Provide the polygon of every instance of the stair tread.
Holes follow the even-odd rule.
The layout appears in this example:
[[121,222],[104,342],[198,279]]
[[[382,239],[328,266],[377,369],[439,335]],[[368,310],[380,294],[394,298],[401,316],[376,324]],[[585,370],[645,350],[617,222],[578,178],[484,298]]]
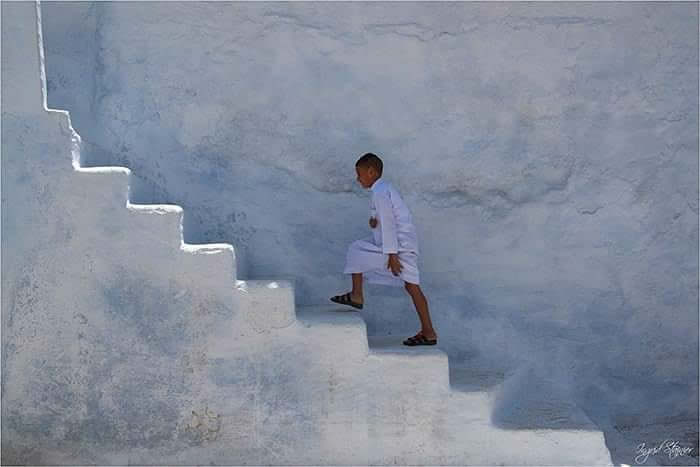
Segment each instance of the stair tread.
[[372,353],[414,354],[438,356],[446,358],[447,354],[436,345],[430,346],[423,345],[415,346],[404,345],[403,342],[406,338],[405,336],[393,335],[374,335],[368,337],[369,346]]
[[183,241],[182,248],[183,250],[205,254],[210,253],[217,253],[223,250],[227,250],[234,251],[233,245],[228,243],[210,243],[198,244],[184,243]]
[[138,211],[152,212],[157,214],[176,213],[182,213],[183,209],[180,205],[174,204],[167,204],[161,203],[157,204],[153,204],[133,203],[129,201],[127,204],[127,208],[131,210]]
[[466,392],[476,392],[489,391],[498,386],[505,380],[505,375],[502,370],[489,368],[484,366],[470,366],[469,362],[465,362],[458,364],[450,363],[449,372],[450,384],[453,389]]
[[235,286],[239,288],[244,288],[249,285],[256,286],[261,286],[263,285],[270,289],[281,288],[288,288],[293,287],[293,282],[288,280],[270,279],[244,279],[246,280],[237,279],[235,282]]
[[129,167],[119,166],[99,166],[85,167],[81,166],[74,169],[79,172],[92,173],[129,173],[130,171]]
[[340,305],[329,304],[327,305],[317,305],[297,306],[296,309],[297,318],[305,324],[323,324],[344,326],[351,325],[365,327],[365,321],[358,312],[346,311],[347,307]]

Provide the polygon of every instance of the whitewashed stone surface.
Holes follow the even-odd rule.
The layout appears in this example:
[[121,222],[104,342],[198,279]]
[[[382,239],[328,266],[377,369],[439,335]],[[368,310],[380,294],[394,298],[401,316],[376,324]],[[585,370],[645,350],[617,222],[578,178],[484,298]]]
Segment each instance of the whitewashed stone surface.
[[[307,463],[601,464],[611,461],[634,464],[636,446],[671,439],[695,448],[693,457],[653,456],[654,464],[697,464],[698,356],[698,4],[689,2],[402,3],[46,2],[41,5],[48,108],[69,110],[73,133],[66,113],[43,110],[34,2],[2,2],[2,178],[3,457],[30,463],[88,462]],[[421,278],[442,349],[419,348],[395,357],[383,338],[396,343],[419,328],[412,302],[403,290],[367,285],[361,314],[325,317],[327,297],[349,289],[349,279],[341,274],[347,244],[367,234],[367,194],[354,180],[354,162],[364,152],[376,152],[414,214],[421,247]],[[76,172],[78,159],[83,166],[121,166],[130,168]],[[180,248],[181,233],[188,244],[215,243],[204,248]],[[126,207],[127,182],[129,202],[170,206]],[[428,386],[415,385],[420,374],[427,375]]]

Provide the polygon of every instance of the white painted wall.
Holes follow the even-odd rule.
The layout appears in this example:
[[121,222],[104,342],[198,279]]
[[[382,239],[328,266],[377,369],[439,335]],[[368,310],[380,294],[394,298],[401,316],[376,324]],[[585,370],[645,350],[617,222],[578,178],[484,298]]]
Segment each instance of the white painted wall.
[[[61,2],[43,4],[48,106],[68,110],[81,140],[83,164],[129,166],[132,203],[174,203],[184,208],[184,241],[233,243],[240,278],[290,280],[297,305],[325,303],[330,295],[347,290],[350,281],[341,274],[347,244],[366,233],[367,194],[354,181],[354,162],[363,152],[375,152],[385,160],[385,176],[397,186],[414,213],[421,245],[421,277],[441,346],[455,364],[477,358],[504,372],[520,367],[528,378],[511,389],[523,399],[537,392],[538,381],[554,382],[599,425],[663,423],[668,437],[694,427],[697,444],[698,273],[697,8],[696,4],[446,3],[221,3]],[[34,353],[70,348],[73,356],[93,354],[68,384],[101,383],[116,370],[119,354],[153,346],[180,359],[155,364],[151,379],[140,377],[122,391],[168,392],[168,370],[193,368],[174,396],[183,413],[169,412],[148,439],[153,443],[205,396],[190,393],[207,365],[196,362],[201,337],[219,326],[207,291],[220,281],[221,316],[236,317],[236,290],[228,306],[226,279],[234,275],[231,250],[222,250],[215,268],[209,256],[178,253],[178,212],[156,215],[117,208],[124,195],[126,172],[79,176],[67,166],[72,137],[63,114],[43,114],[23,98],[33,67],[19,60],[11,67],[13,50],[3,43],[3,133],[15,138],[3,147],[3,331],[10,330],[5,375],[31,367],[47,374]],[[368,285],[363,313],[369,334],[411,335],[419,325],[409,298],[402,290]],[[114,408],[112,415],[137,430],[159,406],[119,406],[84,392],[83,407]],[[97,421],[85,418],[65,413],[59,423],[69,435]],[[44,395],[14,385],[2,400],[36,402]],[[95,312],[101,332],[100,347],[81,341],[93,321],[81,308]],[[139,310],[159,308],[161,302],[184,311],[177,318],[145,317]],[[92,431],[98,442],[114,436],[110,423]],[[22,26],[7,30],[3,4],[3,34],[31,34]],[[206,307],[209,318],[194,326],[197,306]],[[149,343],[148,328],[159,334],[159,344]],[[504,413],[517,412],[518,399],[512,399]],[[29,345],[31,334],[53,336]],[[43,303],[43,312],[32,316],[32,303]],[[42,116],[18,118],[25,111]]]

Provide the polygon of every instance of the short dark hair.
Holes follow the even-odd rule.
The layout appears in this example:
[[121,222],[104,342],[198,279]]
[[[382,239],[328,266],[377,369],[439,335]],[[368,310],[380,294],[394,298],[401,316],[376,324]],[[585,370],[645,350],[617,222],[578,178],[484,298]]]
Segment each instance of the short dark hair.
[[373,167],[377,172],[380,177],[381,177],[383,169],[383,164],[381,159],[376,155],[372,153],[366,153],[358,159],[355,165],[356,167],[360,166],[364,168]]

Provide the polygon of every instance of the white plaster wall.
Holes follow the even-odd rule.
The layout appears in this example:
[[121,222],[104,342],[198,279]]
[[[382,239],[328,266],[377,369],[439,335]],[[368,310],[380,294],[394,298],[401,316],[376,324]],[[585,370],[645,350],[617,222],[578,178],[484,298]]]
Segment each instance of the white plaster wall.
[[[86,165],[123,165],[132,169],[131,202],[183,205],[186,242],[229,242],[235,246],[241,277],[292,280],[298,305],[321,303],[350,284],[341,272],[347,244],[366,233],[367,194],[354,183],[354,160],[367,150],[381,155],[386,175],[401,191],[413,211],[421,244],[421,276],[441,345],[455,362],[479,356],[498,368],[531,367],[532,388],[539,377],[566,382],[570,397],[598,423],[637,425],[659,423],[671,430],[696,430],[686,439],[697,442],[698,282],[697,4],[661,4],[389,3],[232,3],[48,2],[43,5],[49,107],[68,109],[81,138]],[[33,229],[51,210],[34,198],[42,186],[39,173],[54,181],[59,170],[16,166],[33,185],[25,190],[35,207],[20,209],[21,188],[5,189],[5,177],[12,165],[3,153],[3,291],[3,320],[29,305],[16,297],[32,297],[33,279],[22,279],[21,265],[36,264],[13,245],[12,225],[29,252],[41,243],[61,252],[55,243],[68,236],[64,214],[46,225],[65,225],[57,234]],[[411,334],[418,325],[410,299],[400,290],[368,286],[364,317],[369,334]],[[135,235],[128,219],[95,214],[76,222],[131,233],[112,251],[88,230],[91,240],[71,234],[80,252],[92,246],[107,258],[124,254]],[[144,251],[120,259],[121,264],[152,268],[153,242],[143,242]],[[87,213],[104,194],[104,183],[97,182],[80,196]],[[15,328],[20,334],[50,332],[50,320],[25,318],[30,324]],[[75,252],[51,260],[68,270],[85,271],[89,263],[75,261]],[[31,218],[9,226],[11,204]],[[138,289],[145,282],[128,273],[122,278]],[[71,140],[64,123],[62,134],[44,141]],[[113,267],[104,271],[106,281],[120,277]],[[174,268],[163,252],[163,272]],[[58,284],[54,268],[43,279]],[[66,333],[80,332],[64,322]],[[128,345],[115,334],[115,345]],[[61,290],[76,290],[73,281]]]
[[147,446],[173,437],[183,443],[197,442],[197,434],[184,430],[193,410],[202,411],[204,404],[202,379],[206,329],[234,322],[234,257],[230,247],[180,250],[180,207],[127,207],[128,169],[77,170],[80,156],[80,138],[72,129],[66,111],[47,111],[37,33],[37,7],[35,2],[2,2],[2,449],[3,461],[36,464],[90,459],[88,445],[118,445]]
[[[369,339],[361,315],[334,312],[339,306],[295,307],[292,282],[238,279],[236,252],[231,245],[182,243],[182,208],[173,204],[130,204],[131,170],[121,167],[82,168],[83,144],[66,111],[47,109],[40,3],[29,2],[1,4],[3,25],[2,194],[3,257],[2,270],[2,459],[7,464],[129,465],[133,464],[384,464],[389,463],[488,464],[518,461],[533,464],[571,461],[610,465],[610,455],[601,432],[579,409],[563,406],[566,422],[543,434],[531,427],[513,432],[503,428],[503,420],[490,417],[493,406],[506,413],[513,407],[512,389],[519,384],[516,377],[504,381],[501,390],[453,391],[447,354],[439,349],[409,349],[389,339]],[[478,447],[495,438],[508,446],[500,452],[483,451]]]
[[[564,347],[576,355],[572,370],[582,382],[580,398],[609,399],[613,407],[648,417],[649,403],[665,383],[679,390],[655,415],[695,411],[697,371],[698,235],[697,128],[697,5],[690,3],[376,3],[99,3],[47,4],[49,98],[56,107],[74,110],[77,130],[100,149],[90,152],[90,163],[125,164],[144,179],[132,195],[141,202],[173,202],[185,207],[185,238],[194,241],[227,241],[244,251],[249,277],[283,277],[295,280],[298,304],[321,303],[350,284],[341,273],[347,244],[366,233],[367,194],[354,181],[354,162],[363,152],[374,151],[385,160],[386,176],[399,188],[414,212],[423,254],[420,260],[423,284],[442,343],[454,358],[480,351],[500,360],[538,359]],[[413,306],[402,290],[369,286],[365,317],[371,334],[408,333],[418,327]],[[619,378],[630,384],[622,401],[612,385]]]

